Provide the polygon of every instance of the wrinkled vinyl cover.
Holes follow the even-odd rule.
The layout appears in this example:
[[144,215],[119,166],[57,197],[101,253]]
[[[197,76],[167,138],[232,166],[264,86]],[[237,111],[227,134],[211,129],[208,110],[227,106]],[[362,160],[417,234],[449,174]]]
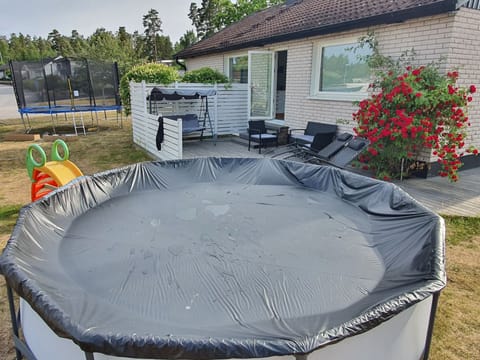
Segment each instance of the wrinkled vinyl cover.
[[322,346],[368,330],[443,288],[446,280],[444,265],[444,227],[442,219],[419,204],[396,186],[333,168],[267,159],[211,159],[144,163],[78,179],[41,200],[24,208],[8,244],[0,259],[0,268],[9,283],[59,336],[70,338],[84,350],[131,357],[207,359],[244,358],[308,353]]

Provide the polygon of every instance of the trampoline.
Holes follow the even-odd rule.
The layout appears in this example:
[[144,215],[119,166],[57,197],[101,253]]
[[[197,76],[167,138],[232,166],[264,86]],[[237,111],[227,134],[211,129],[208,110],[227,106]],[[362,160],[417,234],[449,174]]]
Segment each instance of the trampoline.
[[98,112],[104,111],[106,118],[106,111],[115,110],[121,117],[121,106],[119,94],[119,81],[117,64],[84,59],[73,59],[60,57],[53,59],[45,59],[38,61],[23,61],[19,62],[9,61],[12,76],[12,80],[18,108],[26,132],[31,131],[30,114],[49,114],[52,119],[53,129],[55,133],[55,117],[59,114],[64,114],[66,120],[67,114],[71,114],[75,135],[80,128],[85,135],[85,128],[83,112],[91,112],[92,123],[94,113],[98,124]]
[[[210,359],[282,357],[287,360],[346,359],[427,359],[438,295],[445,284],[443,219],[422,206],[396,186],[334,168],[272,159],[249,159],[204,158],[167,162],[146,162],[78,179],[23,208],[11,237],[0,259],[0,269],[6,279],[11,306],[14,334],[21,324],[26,343],[16,340],[17,351],[37,359]],[[18,324],[12,297],[12,289],[21,297]]]

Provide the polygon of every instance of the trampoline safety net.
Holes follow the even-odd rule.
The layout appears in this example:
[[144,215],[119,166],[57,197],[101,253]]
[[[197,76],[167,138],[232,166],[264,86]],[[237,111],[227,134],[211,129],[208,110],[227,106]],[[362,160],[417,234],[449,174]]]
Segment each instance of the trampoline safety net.
[[78,111],[92,111],[110,109],[118,109],[120,105],[118,68],[116,63],[108,63],[84,59],[61,58],[36,61],[9,62],[13,78],[13,82],[19,113],[44,113]]

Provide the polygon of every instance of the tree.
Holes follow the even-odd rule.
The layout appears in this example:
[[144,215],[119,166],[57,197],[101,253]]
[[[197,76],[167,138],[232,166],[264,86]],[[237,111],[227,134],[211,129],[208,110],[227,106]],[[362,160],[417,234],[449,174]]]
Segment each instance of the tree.
[[99,28],[88,38],[89,46],[90,50],[89,51],[88,57],[99,60],[110,61],[115,61],[118,57],[120,53],[119,45],[116,37],[112,32],[108,31],[104,28]]
[[24,35],[19,32],[19,35],[13,34],[11,35],[9,43],[9,51],[12,60],[22,61],[29,60],[36,60],[40,58],[40,54],[39,50],[35,45],[32,39],[29,35]]
[[200,8],[196,3],[191,3],[190,7],[190,11],[188,15],[196,29],[198,35],[200,39],[207,37],[229,25],[253,13],[271,6],[283,3],[285,0],[238,0],[234,3],[230,0],[202,0]]
[[198,41],[197,36],[196,36],[194,31],[193,30],[189,30],[185,32],[185,33],[174,46],[174,52],[177,53],[186,48],[194,44]]
[[148,58],[152,61],[157,61],[158,57],[158,47],[157,38],[162,30],[161,28],[162,22],[158,15],[159,15],[158,11],[154,9],[150,9],[148,13],[143,16],[143,22],[145,38],[146,49],[148,54]]
[[72,55],[73,51],[68,38],[64,37],[58,30],[54,29],[48,34],[48,40],[52,45],[52,49],[56,51],[57,55],[66,56]]
[[156,43],[158,58],[161,59],[171,59],[173,54],[173,45],[171,41],[169,36],[157,36],[156,39]]
[[222,14],[228,13],[232,12],[233,5],[230,0],[202,0],[200,8],[196,3],[191,3],[190,7],[190,11],[188,15],[196,29],[198,37],[201,39],[208,37],[219,30],[224,27],[225,23],[222,19]]
[[48,40],[41,37],[34,37],[32,43],[33,41],[33,45],[38,51],[38,56],[37,60],[45,58],[50,58],[55,57],[56,53],[55,52],[52,48],[50,43]]
[[130,69],[133,66],[141,62],[143,58],[143,51],[137,52],[135,48],[135,34],[129,34],[126,30],[124,26],[120,26],[116,36],[119,49],[119,54],[116,60],[118,63],[121,72],[124,73]]
[[78,55],[85,54],[88,50],[88,44],[87,42],[82,35],[79,34],[77,30],[72,30],[70,39],[69,40],[70,45],[72,49],[72,54]]
[[7,63],[10,58],[8,42],[7,38],[3,36],[0,36],[0,64],[4,64]]

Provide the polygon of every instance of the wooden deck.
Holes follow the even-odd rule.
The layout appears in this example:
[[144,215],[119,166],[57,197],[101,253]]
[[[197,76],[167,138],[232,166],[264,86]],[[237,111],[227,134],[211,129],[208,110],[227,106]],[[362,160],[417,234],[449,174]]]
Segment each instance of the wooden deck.
[[[433,177],[425,179],[417,178],[395,182],[398,186],[408,193],[415,199],[433,211],[441,215],[480,216],[480,168],[465,170],[460,172],[460,180],[456,183],[450,183],[447,179],[438,177]],[[215,145],[210,139],[202,141],[191,141],[185,142],[183,148],[184,158],[207,157],[267,157],[279,152],[281,149],[273,151],[270,150],[264,151],[259,155],[257,149],[253,149],[249,152],[245,143],[237,138],[220,138]]]
[[480,168],[465,170],[460,172],[460,180],[455,183],[450,183],[447,179],[439,177],[433,177],[425,179],[410,179],[395,183],[400,187],[421,203],[430,209],[442,215],[480,216]]

